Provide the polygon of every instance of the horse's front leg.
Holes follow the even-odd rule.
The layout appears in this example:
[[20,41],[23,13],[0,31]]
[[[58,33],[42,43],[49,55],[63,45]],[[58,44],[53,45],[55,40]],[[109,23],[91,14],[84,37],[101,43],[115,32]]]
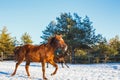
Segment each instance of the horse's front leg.
[[55,67],[55,71],[50,75],[55,75],[58,69],[58,65],[53,61],[49,61],[49,63]]
[[43,60],[42,64],[42,68],[43,76],[43,80],[47,80],[46,76],[45,75],[45,62]]

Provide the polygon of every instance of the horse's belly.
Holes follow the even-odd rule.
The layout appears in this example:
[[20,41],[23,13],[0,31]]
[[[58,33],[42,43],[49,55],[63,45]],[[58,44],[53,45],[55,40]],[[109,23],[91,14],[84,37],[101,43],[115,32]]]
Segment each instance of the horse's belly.
[[33,62],[40,62],[40,59],[38,58],[31,58],[30,61]]
[[39,55],[28,55],[28,60],[32,62],[40,62],[40,58]]

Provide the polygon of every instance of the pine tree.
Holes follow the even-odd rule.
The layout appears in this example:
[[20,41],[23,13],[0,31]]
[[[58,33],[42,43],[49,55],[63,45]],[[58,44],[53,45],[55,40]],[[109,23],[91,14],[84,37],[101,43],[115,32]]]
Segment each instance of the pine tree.
[[12,53],[13,53],[14,45],[14,41],[12,37],[11,38],[10,33],[8,33],[7,27],[3,27],[2,31],[1,29],[0,38],[0,52],[4,52],[2,53],[6,55]]
[[81,19],[83,18],[79,17],[75,12],[74,15],[72,15],[69,13],[63,13],[58,17],[56,19],[57,22],[53,22],[55,23],[54,25],[50,25],[49,27],[49,24],[44,32],[43,30],[43,36],[40,36],[45,40],[46,40],[45,37],[47,38],[52,35],[57,34],[62,34],[63,36],[63,38],[69,47],[69,52],[70,50],[73,55],[71,56],[74,56],[74,49],[77,48],[91,48],[88,46],[91,46],[103,40],[103,39],[102,35],[98,34],[98,35],[95,34],[95,30],[92,25],[92,23],[87,15],[85,18]]
[[40,37],[45,40],[44,41],[44,42],[41,43],[47,43],[49,37],[55,35],[57,32],[56,28],[57,29],[55,21],[51,21],[48,26],[47,26],[45,31],[41,31],[43,32],[43,36]]
[[21,41],[23,45],[28,44],[34,43],[33,42],[30,36],[26,31],[22,36],[21,39]]

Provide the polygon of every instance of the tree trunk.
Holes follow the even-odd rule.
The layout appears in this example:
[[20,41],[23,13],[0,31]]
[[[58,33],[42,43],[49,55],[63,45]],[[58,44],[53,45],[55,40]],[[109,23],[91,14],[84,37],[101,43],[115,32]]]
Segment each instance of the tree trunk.
[[3,61],[3,52],[1,52],[1,61]]
[[76,49],[72,47],[72,63],[75,64],[75,56],[74,49]]

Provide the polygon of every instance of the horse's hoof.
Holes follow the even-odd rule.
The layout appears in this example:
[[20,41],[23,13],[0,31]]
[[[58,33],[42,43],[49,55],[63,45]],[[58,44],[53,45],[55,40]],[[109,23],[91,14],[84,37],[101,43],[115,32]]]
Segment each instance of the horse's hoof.
[[29,79],[32,79],[30,78],[32,77],[28,76]]
[[16,75],[14,74],[14,73],[10,75],[12,76]]
[[45,80],[49,80],[46,78],[42,79]]
[[52,73],[51,76],[55,75],[55,73]]

